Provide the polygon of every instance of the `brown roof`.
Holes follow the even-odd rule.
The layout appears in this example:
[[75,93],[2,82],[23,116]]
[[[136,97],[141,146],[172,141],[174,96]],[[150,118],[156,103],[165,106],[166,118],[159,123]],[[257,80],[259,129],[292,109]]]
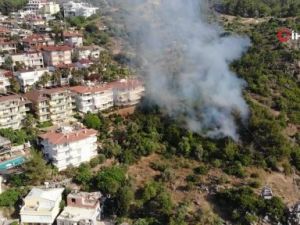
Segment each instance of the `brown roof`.
[[51,40],[50,37],[44,35],[38,34],[34,34],[30,35],[23,39],[22,41],[26,43],[33,43],[44,42],[50,40]]
[[47,96],[55,93],[61,93],[69,90],[68,89],[68,88],[63,87],[59,87],[57,88],[51,88],[47,89],[37,90],[30,91],[24,94],[24,96],[33,102],[35,102],[34,103],[43,101],[49,99]]
[[91,93],[95,93],[104,91],[112,89],[113,88],[109,85],[103,85],[99,86],[95,86],[91,87],[87,86],[78,86],[70,87],[70,89],[72,92],[81,93],[79,94]]
[[62,144],[75,142],[97,135],[98,132],[96,130],[90,129],[80,129],[82,130],[77,130],[66,134],[59,132],[52,131],[44,134],[39,135],[39,137],[49,142],[54,145],[58,145]]
[[72,48],[68,46],[63,46],[64,45],[60,46],[43,46],[42,49],[44,51],[51,51],[49,52],[54,51],[71,51],[72,49]]
[[[16,94],[13,94],[9,95],[0,95],[0,102],[2,102],[14,100],[18,100],[22,101],[23,100],[21,96]],[[25,103],[25,98],[24,101]]]
[[25,97],[34,103],[43,101],[49,99],[45,96],[44,96],[42,91],[40,90],[33,90],[35,91],[31,91],[24,94]]

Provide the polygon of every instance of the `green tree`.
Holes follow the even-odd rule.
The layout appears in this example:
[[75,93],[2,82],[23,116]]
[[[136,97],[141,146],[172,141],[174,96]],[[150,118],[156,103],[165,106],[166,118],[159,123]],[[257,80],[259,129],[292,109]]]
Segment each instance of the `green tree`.
[[35,150],[32,150],[30,159],[25,163],[23,167],[24,167],[26,177],[32,185],[39,185],[46,181],[49,178],[50,174],[50,170],[47,165],[45,160],[43,158],[42,153]]
[[118,193],[116,199],[117,197],[117,210],[119,215],[126,216],[128,213],[133,200],[134,200],[134,193],[132,189],[132,187],[127,186],[120,188],[120,189]]
[[90,183],[92,179],[93,176],[92,173],[90,166],[87,164],[81,164],[78,168],[74,177],[74,181],[79,184],[83,186],[85,188],[83,189],[88,189],[91,183]]
[[17,202],[21,195],[21,194],[17,189],[11,188],[13,189],[9,189],[0,194],[0,206],[5,207],[10,207],[15,206],[16,202]]
[[89,113],[85,114],[83,121],[83,124],[89,128],[90,128],[94,129],[99,130],[101,125],[101,121],[97,115]]
[[21,89],[20,85],[18,81],[15,77],[9,79],[10,84],[10,88],[12,92],[17,93],[19,93]]
[[112,166],[114,167],[106,168],[98,173],[95,178],[96,186],[99,189],[104,193],[107,194],[115,195],[118,191],[125,183],[126,179],[126,175],[125,174],[124,169],[118,166]]

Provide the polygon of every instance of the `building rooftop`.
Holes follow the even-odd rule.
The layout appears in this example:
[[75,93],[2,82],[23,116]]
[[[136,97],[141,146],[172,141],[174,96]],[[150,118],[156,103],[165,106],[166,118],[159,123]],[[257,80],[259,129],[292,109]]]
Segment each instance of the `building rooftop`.
[[48,52],[55,51],[71,51],[72,49],[71,47],[63,45],[58,46],[54,46],[54,45],[52,46],[43,46],[42,49],[44,51],[50,51]]
[[10,101],[14,100],[18,100],[20,101],[24,100],[22,96],[15,94],[0,94],[0,102]]
[[46,140],[50,143],[54,145],[58,145],[70,143],[75,142],[86,139],[90,137],[96,136],[98,132],[96,130],[92,129],[87,129],[83,128],[83,129],[74,130],[70,132],[52,131],[48,132],[44,134],[39,135],[40,138]]
[[66,197],[69,199],[74,199],[72,198],[78,199],[82,199],[83,201],[82,207],[87,206],[93,206],[98,203],[100,199],[102,196],[101,192],[80,192],[76,193],[71,193]]
[[109,83],[109,85],[116,89],[135,89],[135,88],[143,86],[143,82],[141,80],[135,79],[121,79],[121,80]]
[[35,211],[52,211],[56,201],[60,199],[62,194],[64,190],[64,188],[43,189],[34,187],[25,198],[24,201],[25,205],[22,207],[21,212],[22,213],[30,212]]
[[56,87],[58,88],[47,88],[40,90],[36,90],[30,91],[24,94],[24,96],[28,99],[33,102],[38,102],[43,101],[49,99],[49,95],[61,93],[67,92],[69,91],[68,88],[60,87]]
[[73,92],[81,94],[96,93],[108,90],[110,90],[113,88],[109,85],[103,84],[105,85],[91,86],[78,86],[70,87],[70,90]]
[[65,219],[70,221],[74,221],[88,220],[94,216],[96,210],[92,209],[81,208],[68,206],[64,208],[63,212],[59,215],[57,219]]

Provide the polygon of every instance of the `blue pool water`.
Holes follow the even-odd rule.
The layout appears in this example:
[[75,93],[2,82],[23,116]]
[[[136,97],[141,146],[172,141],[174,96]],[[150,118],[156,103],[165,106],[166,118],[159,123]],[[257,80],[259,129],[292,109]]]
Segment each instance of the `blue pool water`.
[[0,164],[0,171],[6,170],[17,166],[22,165],[25,161],[26,160],[24,156],[21,156],[19,157],[5,161],[1,163]]

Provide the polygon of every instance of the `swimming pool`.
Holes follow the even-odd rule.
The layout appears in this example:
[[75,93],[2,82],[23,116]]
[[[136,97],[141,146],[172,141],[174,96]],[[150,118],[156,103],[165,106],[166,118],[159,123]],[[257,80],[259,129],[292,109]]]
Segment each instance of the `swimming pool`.
[[23,164],[26,160],[27,159],[23,156],[19,156],[19,157],[5,161],[0,163],[0,171],[7,170],[12,168]]

